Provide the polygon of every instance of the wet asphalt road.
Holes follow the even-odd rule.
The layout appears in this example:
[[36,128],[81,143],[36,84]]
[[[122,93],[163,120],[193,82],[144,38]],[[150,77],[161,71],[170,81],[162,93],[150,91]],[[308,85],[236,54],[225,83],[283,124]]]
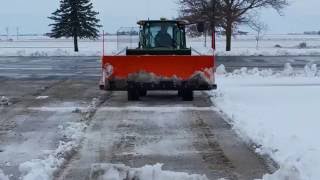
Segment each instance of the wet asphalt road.
[[[70,112],[49,112],[31,109],[35,107],[60,107],[87,106],[94,97],[104,98],[105,102],[100,106],[91,120],[81,149],[74,153],[63,169],[62,168],[55,179],[87,179],[92,163],[122,163],[132,167],[140,167],[148,164],[163,163],[166,170],[177,171],[200,174],[205,174],[210,179],[222,178],[247,180],[261,177],[265,173],[270,171],[262,160],[255,154],[236,135],[225,121],[211,103],[206,93],[197,92],[194,102],[184,102],[176,96],[176,92],[152,92],[140,102],[127,102],[125,92],[102,92],[98,90],[98,83],[100,72],[98,57],[0,57],[0,96],[8,96],[13,104],[7,107],[0,107],[0,168],[7,174],[12,174],[11,179],[19,179],[20,173],[18,169],[19,164],[37,158],[43,158],[45,153],[56,148],[61,137],[56,133],[59,126],[79,119],[78,115]],[[289,62],[296,68],[303,68],[306,63],[313,62],[319,64],[319,57],[218,57],[218,64],[225,64],[229,70],[243,66],[264,68],[281,69],[284,63]],[[48,99],[37,100],[37,96],[48,96]]]
[[224,178],[232,180],[238,179],[245,180],[261,178],[263,174],[269,172],[263,161],[256,155],[248,149],[247,145],[238,138],[231,128],[214,108],[207,93],[196,92],[195,102],[184,102],[177,96],[177,92],[151,92],[139,102],[128,102],[126,98],[126,93],[122,92],[115,92],[110,94],[105,103],[100,106],[92,120],[86,134],[87,139],[84,141],[83,146],[79,153],[72,158],[69,163],[57,179],[84,180],[89,179],[92,164],[102,163],[124,164],[130,167],[137,168],[150,164],[162,163],[164,170],[179,172],[186,172],[192,174],[204,174],[210,179],[214,179]]

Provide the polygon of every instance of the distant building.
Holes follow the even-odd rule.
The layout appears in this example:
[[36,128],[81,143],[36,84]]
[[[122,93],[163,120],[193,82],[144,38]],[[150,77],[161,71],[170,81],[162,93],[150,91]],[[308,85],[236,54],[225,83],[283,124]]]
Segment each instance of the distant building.
[[320,35],[320,31],[307,31],[302,34],[309,35]]
[[248,32],[242,31],[238,31],[233,34],[237,35],[248,35]]
[[[240,31],[236,31],[232,33],[234,34],[232,35],[248,35],[249,33],[250,32]],[[226,32],[224,31],[220,31],[216,33],[219,35],[226,35]]]

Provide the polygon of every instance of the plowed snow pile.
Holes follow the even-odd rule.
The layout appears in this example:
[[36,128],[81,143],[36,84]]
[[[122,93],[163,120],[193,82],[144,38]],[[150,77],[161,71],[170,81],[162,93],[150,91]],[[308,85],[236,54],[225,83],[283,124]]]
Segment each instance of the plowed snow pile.
[[320,121],[319,117],[320,97],[320,75],[316,65],[309,64],[304,69],[299,71],[286,64],[283,72],[274,72],[271,70],[264,70],[243,68],[228,74],[223,66],[218,67],[217,80],[220,90],[211,92],[213,101],[227,116],[234,128],[242,137],[250,142],[253,142],[260,146],[256,150],[258,153],[270,155],[280,166],[279,170],[271,175],[265,175],[262,179],[269,180],[320,180],[320,142],[317,137],[320,137]]
[[186,173],[166,171],[162,170],[162,164],[157,164],[153,166],[149,165],[147,165],[141,168],[130,168],[126,166],[121,164],[117,165],[113,164],[96,164],[92,166],[92,168],[90,176],[90,180],[125,180],[123,179],[130,180],[208,180],[207,176],[201,175],[190,175]]

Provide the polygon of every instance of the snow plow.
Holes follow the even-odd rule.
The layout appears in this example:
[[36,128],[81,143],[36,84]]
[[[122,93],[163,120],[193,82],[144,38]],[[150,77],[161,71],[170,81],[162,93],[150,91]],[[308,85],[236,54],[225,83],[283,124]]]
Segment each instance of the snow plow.
[[129,101],[139,100],[140,97],[147,95],[147,91],[156,90],[175,90],[186,101],[193,101],[193,91],[216,89],[214,73],[215,69],[215,60],[214,56],[206,55],[192,55],[192,50],[186,46],[186,35],[185,26],[188,24],[184,21],[154,20],[149,20],[145,21],[139,21],[140,28],[138,49],[126,49],[126,55],[102,56],[102,77],[100,81],[100,89],[114,91],[127,91]]

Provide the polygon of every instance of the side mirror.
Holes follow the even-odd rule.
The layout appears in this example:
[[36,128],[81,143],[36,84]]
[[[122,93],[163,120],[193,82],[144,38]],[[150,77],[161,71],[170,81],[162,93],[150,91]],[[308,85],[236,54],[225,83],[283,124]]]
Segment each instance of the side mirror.
[[201,22],[197,23],[197,30],[199,33],[203,33],[205,30],[205,26],[204,22]]

